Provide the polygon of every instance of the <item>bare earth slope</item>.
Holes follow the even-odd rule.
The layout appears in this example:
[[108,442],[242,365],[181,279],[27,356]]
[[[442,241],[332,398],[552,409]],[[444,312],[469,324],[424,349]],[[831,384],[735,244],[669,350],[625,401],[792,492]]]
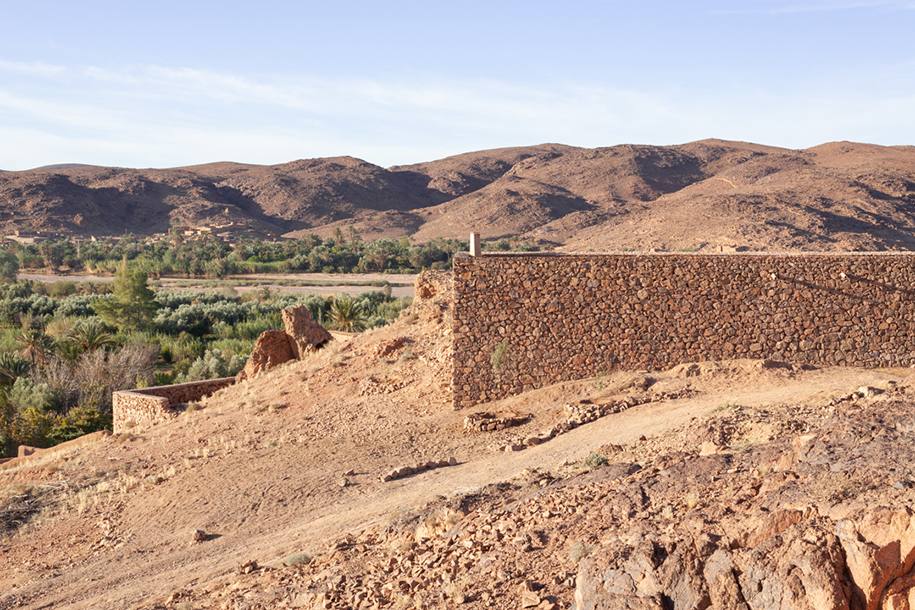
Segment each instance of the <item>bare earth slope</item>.
[[351,157],[304,160],[269,167],[224,163],[162,170],[142,170],[63,165],[0,175],[0,231],[25,230],[59,231],[76,235],[162,232],[171,226],[235,223],[262,231],[296,237],[311,231],[322,235],[353,225],[365,239],[411,236],[415,241],[463,236],[474,230],[489,238],[518,235],[574,250],[715,249],[719,247],[778,250],[910,249],[915,243],[915,147],[886,147],[845,142],[826,144],[805,150],[789,150],[748,143],[706,140],[677,146],[624,145],[590,149],[551,144],[467,153],[435,161],[385,169]]
[[[683,365],[661,373],[629,372],[548,387],[475,409],[531,415],[522,426],[484,434],[463,431],[464,412],[452,412],[448,392],[450,314],[446,292],[421,299],[393,325],[330,346],[318,354],[223,391],[171,421],[0,471],[0,524],[8,535],[0,544],[0,608],[217,608],[520,607],[523,599],[543,608],[567,608],[578,594],[604,608],[708,607],[666,604],[665,598],[750,595],[767,560],[773,573],[801,565],[800,582],[811,591],[848,567],[863,597],[877,597],[889,586],[904,591],[915,535],[903,540],[904,558],[892,563],[881,549],[908,531],[900,525],[878,541],[865,524],[884,518],[863,504],[865,497],[889,508],[892,523],[901,523],[911,494],[908,409],[911,401],[901,383],[908,370],[804,369],[760,360]],[[834,522],[843,520],[848,544],[861,539],[859,562],[827,556],[802,565],[787,548],[760,559],[751,549],[789,546],[780,535],[791,526],[829,540],[824,553],[838,553]],[[394,468],[452,457],[459,463],[386,482],[380,478]],[[569,430],[545,442],[506,454],[496,449],[542,433],[549,428]],[[627,398],[649,401],[597,419],[584,413],[600,404],[622,405]],[[668,577],[684,563],[708,566],[712,556],[718,571],[698,575],[686,569],[687,583]],[[880,585],[867,584],[868,553],[880,552]],[[613,464],[587,473],[580,460],[599,451]],[[315,556],[307,567],[284,567],[283,559],[303,551]],[[651,587],[632,587],[624,607],[611,598],[641,578],[653,578]],[[620,584],[609,593],[592,590],[612,571]],[[854,397],[860,385],[887,390],[875,399]],[[727,578],[729,561],[744,572],[736,586]],[[874,409],[890,409],[872,426],[865,425]],[[836,584],[835,600],[859,594]],[[780,591],[766,607],[805,607],[775,604],[789,593]],[[198,527],[206,532],[206,540],[194,543],[191,534]]]

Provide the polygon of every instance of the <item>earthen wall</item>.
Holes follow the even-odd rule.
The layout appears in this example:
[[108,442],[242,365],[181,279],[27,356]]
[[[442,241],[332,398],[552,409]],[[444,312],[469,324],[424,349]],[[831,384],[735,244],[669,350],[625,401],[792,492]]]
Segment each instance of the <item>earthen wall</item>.
[[166,420],[177,415],[179,411],[175,407],[180,404],[190,402],[212,394],[218,390],[235,383],[235,377],[226,378],[115,392],[113,394],[113,433],[124,432],[135,426],[145,426]]
[[454,261],[454,354],[453,387],[455,408],[461,408],[565,380],[581,379],[618,369],[662,369],[686,362],[740,358],[767,358],[800,363],[876,367],[907,367],[915,363],[915,254],[877,253],[821,254],[652,254],[568,255],[548,254],[457,256]]

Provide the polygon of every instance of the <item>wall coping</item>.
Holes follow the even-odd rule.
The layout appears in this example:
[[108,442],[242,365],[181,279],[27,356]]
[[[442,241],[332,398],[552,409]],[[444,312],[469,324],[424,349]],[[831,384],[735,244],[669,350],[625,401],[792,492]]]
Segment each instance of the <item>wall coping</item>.
[[168,393],[172,390],[179,389],[191,386],[198,386],[215,385],[231,381],[230,385],[234,385],[236,377],[231,377],[211,379],[158,386],[152,386],[144,388],[138,388],[126,390],[120,390],[113,393],[118,394],[137,395],[154,397],[159,398],[168,398],[163,396],[156,392]]
[[475,257],[466,252],[460,252],[453,255],[459,258],[551,258],[557,257],[568,258],[615,257],[755,257],[777,256],[781,258],[786,257],[868,257],[872,256],[881,257],[896,257],[915,256],[915,251],[866,251],[844,252],[822,251],[754,251],[732,252],[665,252],[631,251],[621,252],[606,251],[602,252],[484,252],[479,257]]

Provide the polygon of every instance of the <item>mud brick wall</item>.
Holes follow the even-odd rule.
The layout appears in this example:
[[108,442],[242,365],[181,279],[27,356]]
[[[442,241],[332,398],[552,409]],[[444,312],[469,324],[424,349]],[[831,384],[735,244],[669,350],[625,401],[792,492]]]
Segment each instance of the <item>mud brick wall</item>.
[[113,433],[124,432],[135,426],[145,426],[169,419],[179,413],[174,407],[180,404],[190,402],[212,394],[218,390],[235,383],[235,377],[218,379],[116,392],[113,393]]
[[[643,254],[571,255],[545,254],[457,256],[454,261],[454,407],[461,408],[565,380],[581,379],[617,369],[664,369],[681,363],[736,358],[767,358],[800,363],[873,367],[909,367],[915,360],[915,254],[879,253],[820,254]],[[492,355],[501,343],[505,353],[497,372],[493,370]]]

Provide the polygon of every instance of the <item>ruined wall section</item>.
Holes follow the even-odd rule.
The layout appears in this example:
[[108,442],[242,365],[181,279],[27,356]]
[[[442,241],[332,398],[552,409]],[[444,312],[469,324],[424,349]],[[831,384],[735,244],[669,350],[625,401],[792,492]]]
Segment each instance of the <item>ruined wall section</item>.
[[457,256],[454,261],[454,358],[453,385],[455,409],[465,407],[565,380],[585,378],[617,369],[663,369],[685,362],[739,358],[767,358],[809,364],[878,367],[907,367],[915,363],[915,254],[883,253],[817,254],[669,254],[569,255],[545,254]]
[[175,406],[197,400],[235,383],[235,377],[217,379],[114,392],[113,397],[113,430],[115,434],[127,431],[137,426],[143,427],[166,420],[177,415],[179,411]]

